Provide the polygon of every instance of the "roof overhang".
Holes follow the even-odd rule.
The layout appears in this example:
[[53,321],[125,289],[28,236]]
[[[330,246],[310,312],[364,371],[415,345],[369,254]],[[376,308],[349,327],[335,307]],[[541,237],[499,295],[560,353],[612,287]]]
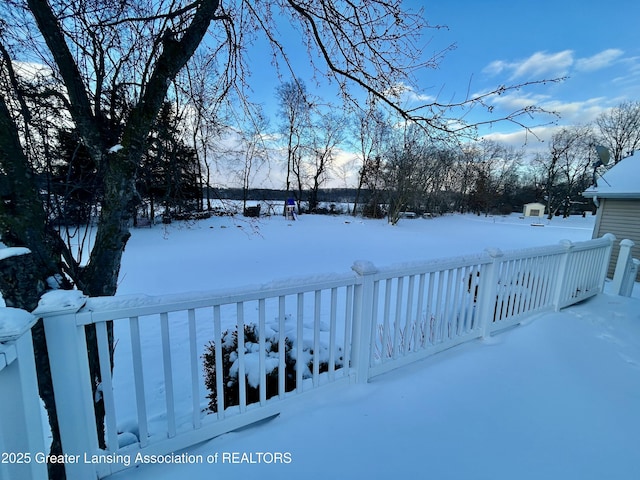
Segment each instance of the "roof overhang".
[[604,191],[600,192],[591,190],[591,191],[588,190],[584,192],[581,195],[587,198],[592,198],[596,197],[600,198],[627,199],[640,199],[640,195],[636,192],[610,192]]

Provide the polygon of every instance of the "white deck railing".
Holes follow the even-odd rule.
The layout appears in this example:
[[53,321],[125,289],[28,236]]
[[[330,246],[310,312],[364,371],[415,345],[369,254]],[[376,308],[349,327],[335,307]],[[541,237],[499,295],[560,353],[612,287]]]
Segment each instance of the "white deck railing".
[[631,296],[640,265],[640,260],[632,258],[632,248],[636,245],[632,240],[626,239],[620,242],[620,247],[613,279],[612,292],[617,295],[626,296]]
[[[101,458],[122,459],[141,455],[170,453],[276,414],[306,392],[356,381],[361,382],[402,365],[518,323],[532,314],[573,304],[601,292],[614,237],[609,235],[601,239],[507,253],[494,250],[476,256],[379,268],[368,262],[356,262],[349,274],[310,278],[233,291],[159,297],[117,297],[88,299],[82,308],[43,314],[51,362],[63,448],[68,453],[88,452]],[[93,397],[86,353],[85,328],[95,324],[103,372],[99,392],[105,406],[106,450],[98,449]],[[67,464],[68,480],[107,476],[128,466],[122,461]],[[206,389],[202,357],[207,353],[213,361],[215,377]],[[113,328],[115,351],[109,352],[108,329]],[[111,353],[114,357],[113,373],[108,366]],[[241,346],[228,349],[231,342]]]

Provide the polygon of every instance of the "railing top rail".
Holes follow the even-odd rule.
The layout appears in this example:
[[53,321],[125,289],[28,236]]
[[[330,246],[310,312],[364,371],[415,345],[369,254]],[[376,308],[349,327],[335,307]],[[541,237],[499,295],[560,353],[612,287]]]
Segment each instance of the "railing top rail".
[[565,252],[569,247],[573,252],[601,248],[610,246],[615,238],[612,234],[606,234],[605,236],[595,239],[578,242],[562,241],[557,244],[516,250],[507,250],[503,252],[503,260],[511,260],[517,258],[528,258],[561,254]]
[[392,265],[378,268],[374,275],[374,280],[381,280],[403,276],[407,276],[424,274],[456,268],[462,268],[489,263],[493,260],[487,253],[476,254],[450,258],[431,260],[411,262]]
[[351,273],[321,275],[271,282],[263,285],[240,287],[240,288],[158,296],[140,295],[128,295],[109,297],[98,297],[90,298],[82,309],[75,314],[77,324],[82,325],[128,317],[150,315],[168,312],[181,311],[239,303],[290,295],[342,287],[354,284],[357,280],[355,274]]

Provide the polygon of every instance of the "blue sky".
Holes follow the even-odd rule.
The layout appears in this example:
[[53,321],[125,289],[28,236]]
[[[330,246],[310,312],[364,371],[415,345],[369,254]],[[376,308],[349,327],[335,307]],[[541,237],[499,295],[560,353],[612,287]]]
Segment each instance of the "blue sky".
[[[625,100],[640,100],[640,47],[638,31],[640,3],[629,0],[604,3],[557,0],[520,1],[516,2],[491,0],[479,2],[431,2],[425,6],[425,14],[431,21],[445,23],[449,26],[449,30],[438,36],[456,43],[457,47],[444,61],[439,72],[445,79],[445,88],[461,89],[473,74],[472,91],[480,91],[498,84],[513,84],[545,78],[568,77],[564,82],[526,89],[499,99],[497,106],[504,112],[529,99],[561,115],[560,124],[584,123],[592,120],[605,110]],[[511,132],[518,131],[513,126],[499,125],[494,131]]]
[[[640,100],[640,37],[639,33],[640,5],[636,0],[628,0],[599,3],[571,0],[507,1],[503,0],[422,2],[411,0],[404,2],[411,8],[423,7],[425,17],[431,25],[447,25],[447,29],[425,31],[425,55],[429,56],[454,43],[456,48],[447,54],[438,68],[416,72],[415,94],[430,97],[437,96],[439,100],[460,100],[469,92],[473,94],[493,89],[500,85],[513,85],[537,80],[567,77],[563,82],[530,87],[497,97],[492,114],[477,108],[466,119],[470,121],[484,121],[502,116],[522,106],[534,103],[560,114],[559,125],[585,123],[594,119],[605,110],[626,100]],[[262,65],[253,71],[251,84],[255,91],[255,98],[264,103],[268,111],[274,108],[273,92],[278,79]],[[335,92],[312,79],[303,47],[297,47],[298,40],[293,34],[290,48],[298,73],[318,96],[335,97]],[[523,129],[503,122],[480,132],[494,138],[522,145],[525,140]],[[254,66],[261,65],[260,57],[265,52],[258,49],[252,52]],[[533,130],[542,138],[548,138],[551,131],[547,126]],[[542,116],[529,123],[533,125],[546,123],[554,119]],[[536,142],[530,135],[527,139],[529,145]]]

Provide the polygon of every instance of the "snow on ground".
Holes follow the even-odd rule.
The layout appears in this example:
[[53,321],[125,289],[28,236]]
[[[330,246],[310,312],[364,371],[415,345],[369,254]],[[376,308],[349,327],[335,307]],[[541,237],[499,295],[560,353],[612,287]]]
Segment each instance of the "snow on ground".
[[[545,314],[489,340],[469,343],[373,379],[369,384],[316,392],[266,423],[222,436],[186,450],[191,455],[219,455],[217,464],[151,465],[115,474],[114,480],[243,478],[284,479],[370,478],[499,479],[570,479],[640,479],[637,451],[640,429],[640,300],[603,295],[558,313]],[[594,217],[545,220],[537,227],[531,219],[453,215],[432,219],[403,220],[395,228],[383,222],[341,217],[304,216],[295,223],[278,217],[253,221],[218,217],[190,225],[180,224],[135,230],[124,256],[119,294],[142,293],[156,295],[195,290],[211,290],[299,276],[348,271],[353,261],[364,259],[379,265],[480,252],[488,246],[506,250],[558,243],[562,239],[578,241],[590,239]],[[222,463],[222,459],[250,460],[275,458],[257,453],[279,454],[290,463]]]
[[260,284],[283,278],[337,272],[349,272],[354,260],[368,260],[380,266],[411,261],[481,253],[485,248],[496,247],[506,250],[554,244],[563,239],[581,241],[591,239],[595,216],[547,219],[521,218],[517,215],[501,217],[489,217],[470,215],[449,215],[429,220],[420,218],[401,220],[397,226],[391,226],[384,220],[371,220],[346,216],[327,216],[303,215],[296,221],[287,221],[280,216],[250,220],[239,217],[217,217],[191,224],[175,223],[167,227],[141,228],[134,231],[124,255],[118,294],[143,293],[152,295]]

